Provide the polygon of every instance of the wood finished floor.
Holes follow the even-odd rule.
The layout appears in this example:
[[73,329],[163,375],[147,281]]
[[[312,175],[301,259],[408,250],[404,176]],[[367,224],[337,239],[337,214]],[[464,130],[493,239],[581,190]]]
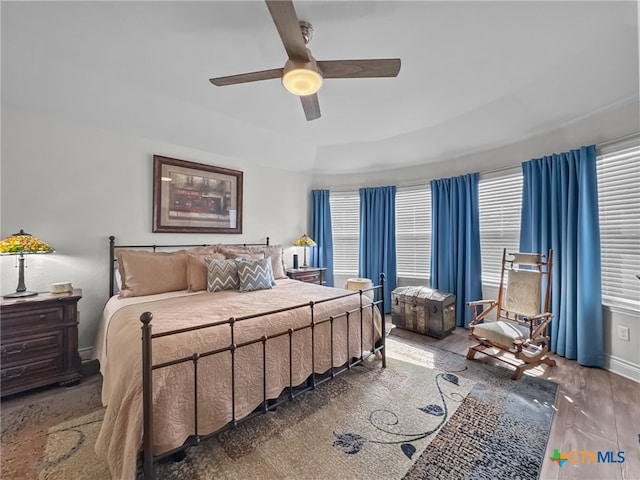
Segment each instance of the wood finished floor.
[[[640,384],[605,370],[582,367],[577,362],[554,356],[558,365],[552,368],[545,366],[527,371],[524,375],[535,375],[560,384],[555,406],[555,414],[540,476],[541,480],[591,479],[640,480]],[[561,468],[549,459],[555,448],[564,453],[575,451],[625,451],[625,462],[620,464],[588,464],[566,465]],[[432,345],[464,355],[472,343],[468,338],[468,331],[458,328],[451,334],[443,339],[437,339],[394,327],[388,317],[387,330],[393,330],[393,335]],[[19,407],[21,403],[32,399],[32,395],[53,395],[64,390],[54,389],[3,402],[2,409],[3,416],[14,407]],[[477,355],[477,361],[504,366],[504,364],[484,355]]]
[[[555,406],[555,414],[540,476],[542,480],[592,479],[599,480],[640,480],[640,384],[626,378],[602,369],[582,367],[577,362],[553,355],[557,363],[555,367],[543,366],[529,370],[524,374],[541,377],[560,384]],[[473,343],[468,337],[468,331],[460,327],[443,339],[433,338],[398,328],[393,328],[393,335],[413,339],[464,355]],[[562,453],[581,451],[625,452],[625,461],[621,463],[580,463],[573,465],[567,463],[561,468],[549,459],[556,448]],[[483,355],[477,355],[476,360],[505,367],[504,363]]]

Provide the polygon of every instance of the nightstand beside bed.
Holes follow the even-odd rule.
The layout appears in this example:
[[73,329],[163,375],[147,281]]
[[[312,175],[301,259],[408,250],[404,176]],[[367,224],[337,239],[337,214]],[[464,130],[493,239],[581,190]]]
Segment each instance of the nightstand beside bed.
[[288,277],[294,280],[321,285],[323,285],[326,283],[325,278],[325,274],[326,268],[322,267],[305,267],[297,269],[287,269],[286,273]]
[[78,352],[78,318],[77,303],[82,297],[82,290],[76,289],[71,292],[60,294],[41,293],[35,296],[18,299],[3,299],[0,308],[0,350],[1,356],[0,393],[2,397],[34,388],[56,383],[62,386],[77,383],[81,378],[81,364]]

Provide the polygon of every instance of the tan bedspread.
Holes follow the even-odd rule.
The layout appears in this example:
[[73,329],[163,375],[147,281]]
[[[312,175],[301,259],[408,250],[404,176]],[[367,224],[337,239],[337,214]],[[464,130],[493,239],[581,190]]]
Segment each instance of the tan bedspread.
[[[148,310],[153,313],[153,333],[161,332],[268,311],[343,294],[345,290],[322,287],[286,279],[278,281],[274,289],[251,292],[228,291],[181,296],[145,303],[129,304],[116,311],[100,329],[106,333],[100,360],[103,377],[103,402],[108,406],[96,446],[96,453],[109,464],[113,477],[119,479],[135,479],[136,457],[142,445],[141,332],[140,314]],[[154,452],[161,453],[182,445],[188,436],[194,434],[193,366],[191,362],[154,371]],[[217,430],[232,420],[231,379],[231,353],[226,352],[200,359],[198,365],[198,434],[203,435]],[[239,420],[260,405],[263,399],[262,343],[236,349],[235,418]],[[231,336],[228,324],[211,328],[159,338],[153,341],[153,362],[157,363],[229,346]],[[310,324],[310,308],[306,306],[296,310],[238,322],[235,328],[235,344]],[[289,357],[289,335],[268,340],[266,353],[267,375],[267,398],[275,398],[290,384]],[[347,353],[346,319],[334,320],[334,366],[340,366],[350,358],[361,354],[360,314],[352,313],[349,320],[349,349]],[[291,374],[294,386],[300,384],[311,374],[311,334],[309,328],[293,334],[293,363]],[[328,323],[315,327],[315,372],[322,373],[329,369],[331,362],[330,327]],[[315,305],[315,321],[359,307],[359,295]],[[362,345],[367,352],[381,336],[381,322],[377,309],[373,327],[370,307],[365,309]]]

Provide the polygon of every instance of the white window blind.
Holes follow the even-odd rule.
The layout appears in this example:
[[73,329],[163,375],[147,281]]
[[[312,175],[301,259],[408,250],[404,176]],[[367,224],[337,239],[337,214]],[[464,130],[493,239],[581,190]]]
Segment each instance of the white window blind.
[[640,148],[636,140],[635,146],[621,148],[614,145],[598,153],[597,162],[600,229],[601,235],[602,282],[603,302],[606,305],[630,308],[640,312],[640,279],[636,278],[640,271]]
[[431,234],[431,197],[430,184],[408,187],[398,187],[396,193],[396,245],[397,275],[400,277],[428,279],[430,272]]
[[503,249],[513,252],[519,251],[520,220],[521,214],[523,178],[520,168],[515,168],[504,171],[482,174],[479,183],[479,201],[482,277],[482,284],[497,286],[500,281],[501,264]]
[[332,225],[334,274],[339,275],[357,276],[359,268],[359,218],[360,200],[358,191],[351,191],[345,192],[331,191],[330,196],[331,219]]

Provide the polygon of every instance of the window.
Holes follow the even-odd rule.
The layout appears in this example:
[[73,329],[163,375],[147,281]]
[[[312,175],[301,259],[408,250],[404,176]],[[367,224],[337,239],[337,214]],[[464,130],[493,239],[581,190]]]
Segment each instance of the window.
[[397,277],[428,279],[430,274],[431,234],[431,193],[429,184],[411,187],[398,187],[396,193],[396,241]]
[[331,191],[330,196],[331,220],[332,224],[334,275],[358,276],[359,267],[359,216],[360,200],[358,191],[341,192]]
[[607,305],[628,308],[640,312],[640,279],[636,278],[640,271],[640,155],[639,138],[635,138],[635,145],[613,145],[599,149],[597,160],[600,231],[601,235],[602,281],[603,304]]
[[520,168],[514,168],[508,170],[486,174],[482,174],[479,183],[479,202],[482,279],[483,285],[499,285],[500,281],[501,265],[503,249],[514,252],[519,250],[520,223],[522,199],[522,188],[523,180]]

